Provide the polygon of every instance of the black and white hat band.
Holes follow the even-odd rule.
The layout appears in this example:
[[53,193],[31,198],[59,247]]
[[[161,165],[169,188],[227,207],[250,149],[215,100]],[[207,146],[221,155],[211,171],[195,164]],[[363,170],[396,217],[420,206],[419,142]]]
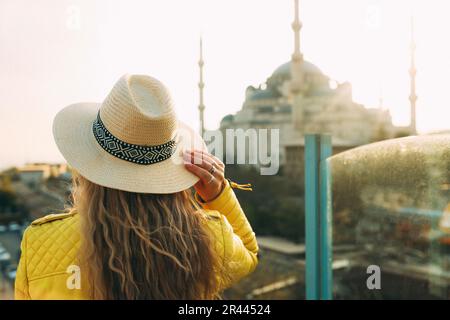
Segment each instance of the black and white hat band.
[[144,146],[127,143],[119,139],[110,133],[104,125],[100,117],[100,112],[99,112],[96,119],[93,124],[93,133],[99,145],[110,154],[123,160],[142,165],[147,165],[157,163],[165,160],[171,157],[175,152],[177,144],[174,139],[160,145],[150,146]]

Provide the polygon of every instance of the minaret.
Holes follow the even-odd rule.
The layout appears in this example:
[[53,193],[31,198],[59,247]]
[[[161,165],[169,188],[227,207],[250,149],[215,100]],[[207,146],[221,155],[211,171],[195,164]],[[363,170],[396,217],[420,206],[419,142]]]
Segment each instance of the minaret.
[[417,99],[416,90],[416,74],[417,72],[415,62],[415,49],[416,49],[414,33],[414,20],[412,16],[411,19],[411,62],[409,71],[410,77],[410,94],[409,98],[410,102],[410,115],[411,119],[410,124],[410,131],[413,135],[417,133],[416,126],[416,103]]
[[204,89],[203,74],[203,68],[204,64],[203,55],[202,38],[200,38],[200,57],[198,62],[199,70],[199,81],[198,85],[199,89],[199,104],[198,108],[199,112],[200,128],[199,132],[202,137],[203,137],[205,131],[204,122],[204,108],[205,110],[204,102],[204,98],[203,93]]
[[301,68],[303,61],[303,56],[300,50],[300,31],[302,27],[302,23],[300,22],[299,15],[299,0],[294,0],[295,8],[295,15],[294,20],[291,26],[294,33],[294,51],[291,57],[291,85],[292,83],[291,91],[296,94],[300,89],[302,83],[301,74]]

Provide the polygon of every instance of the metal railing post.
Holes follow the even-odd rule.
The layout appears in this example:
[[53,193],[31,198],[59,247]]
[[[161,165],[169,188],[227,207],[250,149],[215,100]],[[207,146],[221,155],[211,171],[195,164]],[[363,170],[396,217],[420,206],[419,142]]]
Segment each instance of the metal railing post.
[[329,135],[310,134],[305,136],[305,216],[306,268],[306,299],[311,300],[325,299],[327,300],[332,299],[332,224],[331,179],[330,169],[327,159],[332,155],[331,138]]

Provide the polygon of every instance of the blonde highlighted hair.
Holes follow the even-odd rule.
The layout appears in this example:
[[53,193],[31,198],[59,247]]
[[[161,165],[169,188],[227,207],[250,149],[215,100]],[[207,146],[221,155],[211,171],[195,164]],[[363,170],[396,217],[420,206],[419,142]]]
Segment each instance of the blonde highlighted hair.
[[197,206],[190,190],[169,194],[148,194],[128,192],[104,187],[91,182],[76,172],[73,172],[73,196],[74,208],[80,213],[82,241],[80,255],[83,268],[87,272],[93,299],[209,299],[216,298],[218,290],[217,261],[213,240],[205,224],[207,217]]

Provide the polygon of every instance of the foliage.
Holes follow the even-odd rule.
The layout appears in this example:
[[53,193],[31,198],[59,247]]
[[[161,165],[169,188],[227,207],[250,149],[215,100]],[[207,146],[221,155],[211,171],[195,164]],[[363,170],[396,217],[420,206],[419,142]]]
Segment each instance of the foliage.
[[17,196],[12,186],[12,181],[16,181],[17,171],[15,168],[11,168],[0,173],[0,224],[8,223],[12,221],[22,220],[27,215],[27,211]]
[[255,231],[258,235],[269,235],[282,237],[296,242],[303,241],[304,237],[304,224],[303,185],[302,181],[292,181],[285,177],[279,175],[271,176],[262,176],[257,168],[237,165],[227,165],[226,174],[228,178],[238,183],[251,183],[253,188],[252,192],[244,191],[237,189],[235,191],[244,210]]
[[16,205],[16,197],[14,193],[10,191],[0,189],[0,209],[11,208]]
[[394,138],[397,138],[406,137],[411,135],[411,132],[407,129],[402,129],[404,130],[400,130],[395,134]]
[[383,125],[379,125],[376,130],[373,137],[372,136],[371,142],[376,142],[386,140],[390,138],[389,134],[385,127]]

